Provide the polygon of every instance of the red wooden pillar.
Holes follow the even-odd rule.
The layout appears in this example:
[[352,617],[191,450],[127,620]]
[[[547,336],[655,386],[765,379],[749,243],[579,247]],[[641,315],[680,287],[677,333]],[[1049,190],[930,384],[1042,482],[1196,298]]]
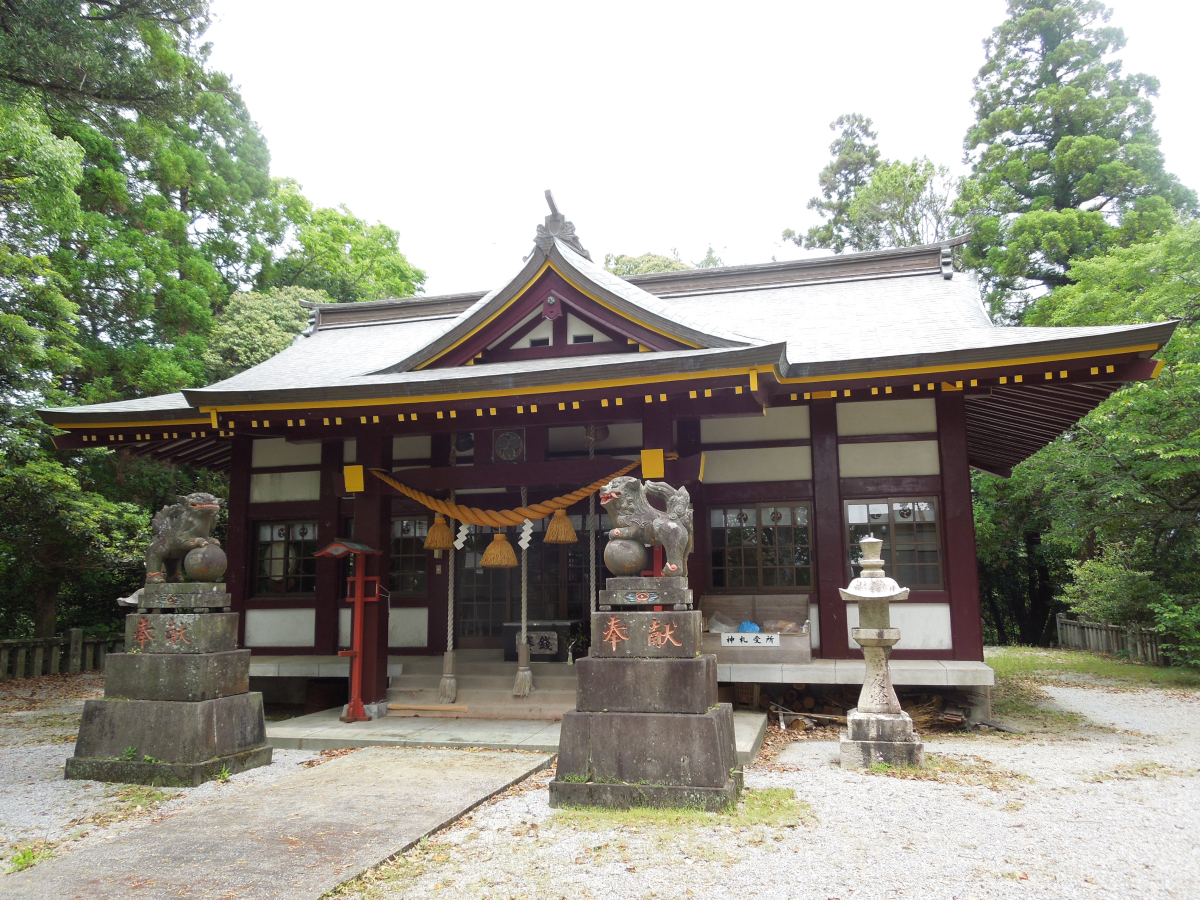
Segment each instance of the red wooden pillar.
[[228,518],[226,539],[224,548],[227,558],[226,588],[231,597],[231,611],[239,613],[238,628],[238,646],[244,646],[245,619],[245,603],[250,593],[250,585],[252,561],[252,538],[249,506],[252,459],[252,439],[244,437],[234,437],[231,443],[231,456],[229,497],[227,503]]
[[820,655],[825,658],[850,658],[847,630],[846,604],[837,590],[845,585],[846,554],[840,489],[836,405],[833,400],[818,400],[810,405],[810,421],[813,480],[814,535],[816,547],[817,591],[821,648]]
[[[331,556],[321,556],[316,559],[315,620],[315,635],[314,654],[331,655],[337,653],[339,627],[338,608],[344,565],[342,560]],[[341,439],[322,442],[318,515],[318,542],[320,546],[327,546],[339,537],[349,537],[341,534],[340,499],[337,492],[344,459],[344,445]]]
[[[386,485],[369,473],[373,467],[391,471],[392,438],[374,429],[358,434],[356,462],[364,467],[364,490],[355,494],[354,507],[355,540],[381,551],[378,555],[367,556],[366,575],[379,577],[386,587],[390,561],[390,497],[385,493]],[[384,602],[364,603],[364,633],[362,698],[365,704],[385,699],[387,686],[389,604]]]
[[936,402],[942,487],[942,531],[945,556],[944,568],[950,600],[951,624],[954,660],[983,661],[981,606],[965,421],[965,400],[962,392],[945,392],[937,395]]
[[[707,509],[704,503],[702,485],[697,483],[688,486],[694,508],[694,551],[688,558],[688,579],[695,596],[699,597],[707,592],[709,575],[709,543],[710,535]],[[693,418],[682,419],[678,419],[677,451],[682,459],[701,452],[701,420]]]

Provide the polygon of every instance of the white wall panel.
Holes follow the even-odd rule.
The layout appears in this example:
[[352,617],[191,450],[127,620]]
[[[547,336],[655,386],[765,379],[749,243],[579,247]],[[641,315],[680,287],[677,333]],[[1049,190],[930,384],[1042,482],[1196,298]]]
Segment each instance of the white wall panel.
[[250,503],[261,503],[318,500],[320,493],[320,471],[251,474]]
[[429,458],[431,454],[431,435],[418,435],[414,436],[393,437],[393,459],[397,460],[406,459]]
[[315,609],[256,609],[245,611],[245,647],[310,647],[315,645]]
[[[603,441],[597,441],[595,447],[597,454],[607,454],[610,448],[642,447],[642,424],[638,423],[616,423],[609,425],[609,436]],[[548,449],[552,452],[577,452],[586,450],[584,425],[576,426],[552,427],[548,429]]]
[[922,476],[940,474],[940,462],[937,441],[915,441],[911,442],[889,442],[858,444],[841,444],[838,448],[840,477]]
[[710,484],[775,481],[808,480],[812,478],[811,448],[806,446],[736,450],[705,451],[704,482]]
[[838,434],[846,436],[886,434],[936,433],[937,428],[935,400],[931,398],[869,401],[837,404]]
[[[901,638],[894,648],[906,650],[952,650],[952,640],[950,607],[948,603],[913,603],[905,602],[890,604],[890,619],[892,628],[900,628]],[[847,634],[859,625],[859,611],[857,603],[847,604]],[[859,644],[849,637],[850,647],[857,648]]]
[[707,419],[701,421],[701,443],[724,443],[746,441],[798,439],[810,438],[809,411],[807,406],[766,409],[764,416],[753,416]]
[[319,465],[321,460],[321,446],[320,442],[299,444],[289,443],[284,439],[257,439],[252,442],[252,467],[257,468],[280,466]]
[[352,609],[344,608],[338,609],[338,647],[350,647],[352,640],[352,627],[353,613]]
[[428,616],[429,612],[427,608],[393,608],[389,610],[388,635],[388,647],[426,647],[428,643]]
[[348,439],[344,441],[343,450],[343,459],[344,463],[354,463],[356,460],[356,439]]
[[820,628],[819,607],[814,597],[809,608],[810,630],[810,639],[811,647],[815,650],[820,648]]

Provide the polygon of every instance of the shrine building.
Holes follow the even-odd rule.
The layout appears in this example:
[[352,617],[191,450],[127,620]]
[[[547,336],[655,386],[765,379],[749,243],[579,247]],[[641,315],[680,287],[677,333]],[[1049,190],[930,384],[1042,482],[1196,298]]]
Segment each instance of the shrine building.
[[[571,224],[555,211],[538,230],[532,251],[515,277],[489,292],[312,306],[309,328],[280,354],[221,383],[162,396],[41,411],[60,448],[103,446],[229,472],[226,582],[241,623],[240,643],[264,658],[295,660],[277,671],[315,674],[351,641],[346,561],[314,555],[336,538],[352,539],[382,551],[367,562],[389,591],[386,601],[365,604],[364,701],[380,700],[388,690],[388,661],[441,654],[452,637],[456,648],[500,650],[507,624],[520,620],[520,570],[480,564],[493,529],[471,525],[454,559],[454,598],[448,603],[449,552],[423,548],[434,513],[374,475],[374,469],[418,492],[488,511],[513,508],[561,496],[641,461],[631,474],[688,487],[695,510],[695,548],[688,561],[690,585],[706,618],[807,625],[811,660],[718,653],[720,682],[851,683],[862,678],[862,655],[849,635],[858,613],[837,594],[854,577],[857,540],[869,532],[883,539],[887,574],[911,590],[907,600],[892,604],[892,623],[903,633],[893,657],[897,684],[986,686],[970,477],[972,468],[1004,476],[1125,383],[1157,376],[1161,363],[1152,358],[1171,336],[1175,323],[1102,327],[1007,327],[991,322],[973,277],[952,268],[952,242],[773,263],[618,277],[592,261]],[[605,577],[602,557],[608,521],[590,522],[586,499],[567,510],[578,539],[573,545],[544,542],[546,518],[536,522],[528,553],[528,618],[561,629],[586,620]]]

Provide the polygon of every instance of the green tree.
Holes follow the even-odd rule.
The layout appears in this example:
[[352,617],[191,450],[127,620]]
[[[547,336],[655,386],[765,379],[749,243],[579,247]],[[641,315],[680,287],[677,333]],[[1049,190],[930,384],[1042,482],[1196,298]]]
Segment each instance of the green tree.
[[284,256],[264,268],[259,280],[259,287],[301,287],[324,292],[336,302],[349,302],[406,297],[416,294],[425,282],[425,273],[411,265],[399,248],[399,234],[382,223],[371,224],[357,217],[344,205],[337,208],[314,208],[299,192],[299,186],[292,182],[282,182],[278,190],[279,198],[293,226],[290,248]]
[[81,111],[111,119],[123,111],[159,115],[176,107],[188,62],[178,47],[191,35],[201,33],[209,23],[209,3],[205,0],[59,0],[11,0],[0,5],[0,97],[16,102],[33,96],[57,112],[73,116]]
[[850,208],[857,192],[869,184],[872,175],[881,162],[872,120],[855,112],[837,118],[829,127],[838,134],[829,147],[832,159],[819,175],[821,196],[810,198],[806,208],[817,212],[825,222],[810,229],[803,235],[787,228],[782,235],[785,240],[809,249],[831,249],[838,253],[847,250],[874,250],[873,235],[862,233],[851,217]]
[[948,167],[935,165],[926,157],[907,162],[883,162],[875,168],[868,183],[855,192],[848,211],[849,220],[865,245],[882,248],[912,246],[937,242],[953,236],[960,228],[960,219],[951,211],[957,196],[959,179],[951,177]]
[[685,270],[693,267],[681,260],[676,251],[672,251],[672,255],[668,256],[648,252],[637,257],[620,254],[606,254],[604,264],[608,271],[621,277],[662,272]]
[[713,247],[710,245],[707,249],[706,254],[701,260],[695,263],[695,268],[712,268],[723,267],[725,264],[723,260],[715,254]]
[[[1186,629],[1200,627],[1200,398],[1200,224],[1191,220],[1145,242],[1074,263],[1069,272],[1070,283],[1041,298],[1026,317],[1033,325],[1100,325],[1180,319],[1176,334],[1160,354],[1164,367],[1157,378],[1120,389],[1055,442],[1015,468],[1011,481],[977,474],[976,522],[979,533],[981,576],[997,585],[998,606],[1008,610],[1008,618],[1048,616],[1068,604],[1092,616],[1105,612],[1120,622],[1151,618],[1186,646]],[[1049,561],[1036,588],[1002,579],[1004,565],[1012,566],[1017,545],[1026,539],[1039,543]]]
[[1009,0],[1007,18],[985,42],[986,60],[975,81],[975,122],[964,141],[973,172],[964,185],[958,211],[965,216],[973,233],[964,264],[979,271],[994,315],[1019,314],[1029,299],[1028,289],[1041,286],[1053,288],[1069,283],[1069,262],[1141,240],[1170,225],[1178,212],[1194,209],[1196,196],[1165,170],[1151,104],[1159,83],[1145,74],[1122,75],[1122,63],[1112,56],[1126,44],[1122,30],[1106,25],[1112,12],[1097,0]]
[[51,266],[48,253],[56,247],[56,234],[78,222],[79,204],[75,189],[82,177],[82,153],[76,143],[55,138],[43,113],[29,103],[17,107],[0,100],[0,442],[20,409],[28,406],[28,399],[50,388],[54,378],[75,365],[74,306],[63,296],[61,281]]
[[284,288],[258,292],[238,293],[233,296],[218,321],[209,339],[204,361],[210,381],[220,381],[267,360],[290,345],[305,328],[308,320],[308,311],[301,305],[301,301],[320,303],[332,302],[326,294],[303,288]]
[[34,637],[48,637],[56,634],[58,597],[64,583],[88,571],[136,567],[149,529],[145,511],[130,503],[113,503],[100,494],[82,490],[77,473],[52,460],[39,458],[18,466],[5,466],[0,473],[0,550],[6,561],[5,569],[12,569],[14,563],[24,566],[35,593]]

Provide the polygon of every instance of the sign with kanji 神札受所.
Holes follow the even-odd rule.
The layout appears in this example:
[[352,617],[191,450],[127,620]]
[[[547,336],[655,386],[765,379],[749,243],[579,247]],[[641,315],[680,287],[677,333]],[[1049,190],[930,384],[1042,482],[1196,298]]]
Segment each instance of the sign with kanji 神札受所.
[[721,634],[721,646],[728,647],[750,648],[755,647],[777,647],[781,646],[780,634],[776,633],[753,633],[731,632]]

